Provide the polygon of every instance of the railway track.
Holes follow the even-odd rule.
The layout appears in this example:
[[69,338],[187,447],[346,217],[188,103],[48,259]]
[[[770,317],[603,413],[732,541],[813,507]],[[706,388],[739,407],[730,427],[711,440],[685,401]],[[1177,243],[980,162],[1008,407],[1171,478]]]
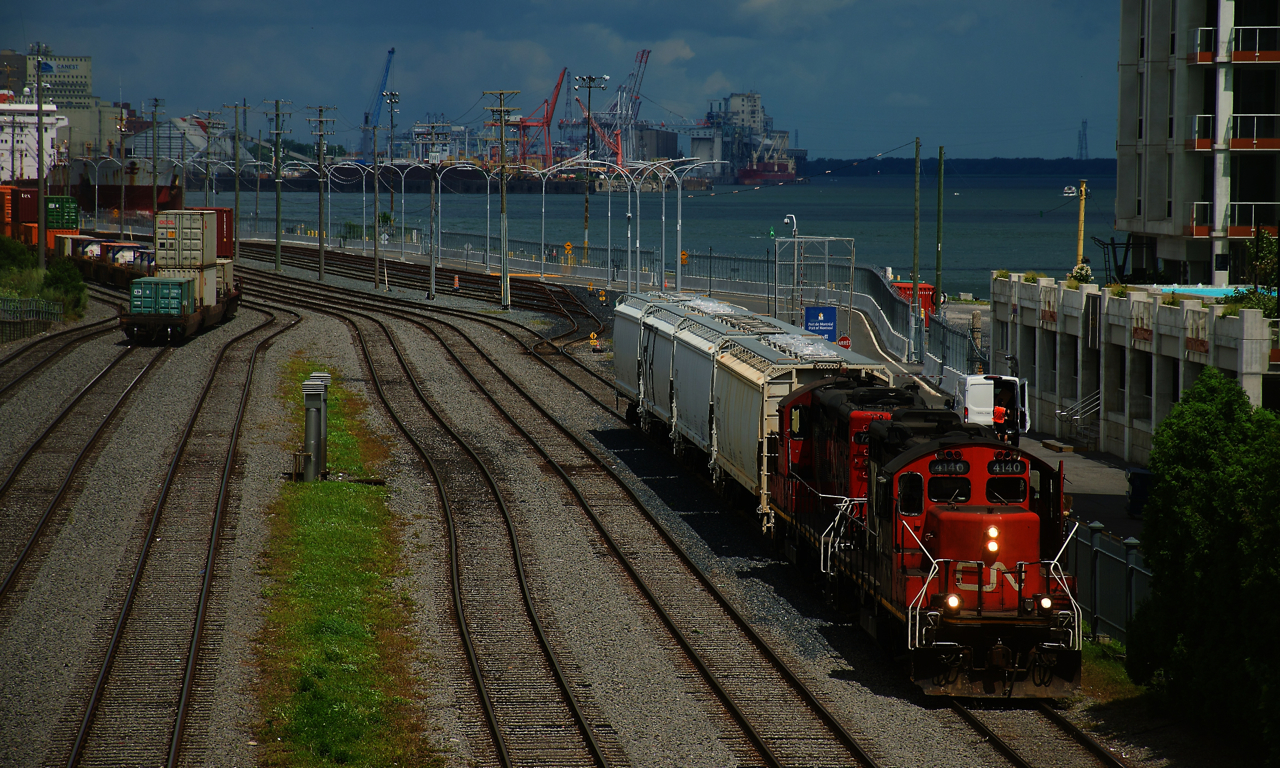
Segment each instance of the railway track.
[[[260,280],[261,288],[273,287],[277,299],[338,315],[359,317],[357,324],[374,323],[395,350],[399,367],[425,408],[436,410],[419,389],[411,368],[401,355],[394,335],[373,313],[393,317],[437,338],[443,349],[490,403],[496,418],[501,419],[552,468],[565,503],[579,508],[619,566],[614,576],[636,592],[638,601],[647,604],[684,655],[685,674],[696,674],[707,685],[707,698],[722,707],[721,724],[744,762],[771,765],[875,765],[874,760],[829,712],[690,560],[609,465],[537,403],[452,320],[432,319],[428,308],[425,316],[385,309],[364,311],[362,298],[348,309],[345,291],[318,293],[311,288],[284,279]],[[456,562],[468,563],[467,532],[459,527]],[[476,673],[480,689],[488,677],[482,664]],[[507,522],[513,552],[519,541]],[[396,417],[407,436],[414,430]],[[360,333],[362,347],[368,348],[367,333]],[[463,634],[475,634],[478,628],[470,625]],[[418,447],[425,460],[431,451]],[[495,731],[503,733],[500,716]]]
[[148,350],[135,355],[139,348],[131,345],[125,348],[83,387],[17,459],[0,485],[0,565],[4,577],[0,584],[0,600],[5,600],[18,583],[20,574],[31,556],[39,551],[48,524],[58,511],[80,469],[88,464],[99,439],[113,423],[119,411],[145,378],[168,353],[169,347]]
[[1006,706],[999,702],[995,703],[978,701],[970,706],[954,699],[949,702],[951,710],[1015,768],[1045,768],[1064,765],[1064,760],[1069,759],[1071,765],[1099,765],[1105,768],[1129,768],[1128,764],[1103,746],[1044,702]]
[[102,654],[96,676],[83,697],[85,709],[68,730],[67,765],[177,765],[197,685],[213,675],[199,658],[213,589],[236,449],[258,355],[269,341],[296,323],[266,310],[266,320],[227,341],[219,351],[169,465],[141,540],[132,544],[138,555],[127,585],[116,599],[117,613],[101,643]]
[[86,342],[113,332],[118,328],[118,313],[126,304],[116,303],[117,316],[87,324],[73,327],[42,337],[11,352],[0,361],[0,398],[4,397],[19,384],[40,370],[65,356]]

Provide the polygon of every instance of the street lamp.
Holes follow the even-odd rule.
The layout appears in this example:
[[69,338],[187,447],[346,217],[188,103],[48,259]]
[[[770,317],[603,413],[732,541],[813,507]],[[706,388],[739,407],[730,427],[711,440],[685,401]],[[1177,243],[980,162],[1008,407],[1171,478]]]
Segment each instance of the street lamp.
[[[545,229],[545,199],[546,182],[552,174],[567,167],[571,167],[585,159],[582,153],[541,171],[530,166],[524,165],[515,166],[535,174],[540,178],[542,190],[541,209],[541,243],[540,280],[545,281],[546,244]],[[584,258],[587,257],[586,247],[584,239]],[[589,182],[589,166],[587,166],[588,184]]]
[[[794,214],[788,214],[784,217],[783,224],[792,224],[793,252],[793,280],[791,304],[792,304],[790,317],[794,320],[794,314],[797,310],[799,289],[798,278],[798,271],[801,254],[800,249],[800,243],[798,239],[798,220]],[[776,295],[777,275],[777,258],[775,245],[775,274],[774,278]],[[775,298],[775,317],[777,311]]]
[[635,175],[623,167],[612,162],[601,160],[586,160],[588,165],[601,165],[611,170],[608,175],[609,185],[609,219],[609,246],[607,272],[607,277],[611,288],[612,272],[611,208],[612,177],[615,171],[627,181],[627,196],[628,206],[627,263],[628,267],[627,292],[631,291],[631,260],[630,221],[631,193],[635,180]]
[[684,252],[682,246],[682,186],[683,178],[696,168],[706,165],[725,163],[728,161],[716,160],[711,161],[702,161],[677,169],[675,173],[677,181],[677,240],[676,249],[677,253],[676,272],[676,289],[679,293],[682,289],[682,261]]
[[[584,76],[575,76],[575,80],[579,83],[574,85],[574,91],[586,88],[588,98],[587,102],[585,156],[589,160],[591,156],[592,135],[591,112],[591,99],[594,89],[606,90],[609,76],[602,76],[586,75]],[[584,186],[584,228],[583,249],[584,257],[588,257],[589,237],[588,238],[589,212],[590,174],[588,169]],[[545,242],[543,246],[545,259]]]

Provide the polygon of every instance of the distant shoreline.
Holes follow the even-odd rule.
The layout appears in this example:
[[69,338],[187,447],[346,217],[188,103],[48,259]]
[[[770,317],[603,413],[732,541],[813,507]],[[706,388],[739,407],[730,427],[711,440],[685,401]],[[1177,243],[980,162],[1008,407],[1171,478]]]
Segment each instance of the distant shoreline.
[[[964,158],[945,159],[945,172],[966,176],[1069,176],[1098,179],[1115,178],[1117,171],[1117,161],[1113,158],[1078,160],[1071,158],[991,158],[984,159]],[[854,159],[818,158],[805,162],[800,170],[800,175],[811,178],[822,176],[857,177],[883,175],[914,175],[914,158],[893,158]],[[934,158],[921,158],[921,175],[936,177],[938,161]]]

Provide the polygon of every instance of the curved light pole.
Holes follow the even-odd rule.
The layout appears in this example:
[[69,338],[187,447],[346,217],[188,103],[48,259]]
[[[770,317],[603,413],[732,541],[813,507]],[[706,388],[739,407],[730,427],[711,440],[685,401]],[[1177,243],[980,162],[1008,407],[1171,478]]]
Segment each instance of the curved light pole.
[[[609,263],[608,268],[610,279],[612,275],[611,234],[611,201],[612,177],[615,172],[627,181],[627,271],[627,293],[631,292],[633,273],[632,269],[630,228],[632,216],[631,209],[631,193],[636,181],[636,176],[624,167],[608,161],[593,159],[585,161],[589,165],[599,165],[609,169],[609,238]],[[636,281],[638,289],[638,277]]]
[[[365,165],[356,162],[348,161],[345,161],[329,166],[331,179],[340,168],[349,168],[357,171],[360,173],[362,188],[362,226],[361,235],[362,253],[364,250],[364,244],[366,236],[365,221],[365,178],[370,169]],[[330,205],[330,211],[332,211],[332,205]],[[345,247],[345,238],[343,244]]]
[[[585,152],[543,170],[537,169],[531,166],[524,165],[512,166],[535,174],[540,178],[542,190],[541,209],[541,247],[540,270],[540,281],[545,281],[546,244],[545,231],[545,198],[546,182],[552,174],[568,167],[576,167],[585,157]],[[587,247],[584,240],[584,249]]]
[[[797,310],[797,298],[799,293],[798,276],[799,263],[801,258],[798,236],[798,220],[794,214],[788,214],[784,217],[783,224],[792,224],[793,250],[793,280],[791,302],[792,306],[789,316]],[[775,293],[776,295],[777,273],[776,253],[775,256]],[[775,318],[777,314],[775,298]]]
[[666,242],[665,217],[665,193],[668,179],[675,178],[675,173],[667,164],[681,162],[684,158],[659,161],[653,161],[642,165],[644,169],[640,175],[641,180],[650,173],[654,173],[658,176],[661,186],[661,267],[660,271],[662,276],[663,288],[666,289],[665,267],[666,263],[665,248]]
[[677,181],[677,221],[676,225],[677,237],[676,250],[677,254],[676,267],[676,292],[682,291],[682,260],[683,256],[682,239],[682,201],[683,197],[682,188],[683,179],[692,171],[701,166],[717,164],[727,164],[727,161],[717,160],[695,162],[691,165],[680,167],[674,171]]
[[94,199],[95,203],[94,220],[94,227],[95,231],[99,229],[99,219],[100,211],[98,191],[100,171],[100,166],[107,162],[113,162],[119,164],[120,161],[113,157],[107,156],[103,156],[96,162],[85,158],[85,163],[94,166]]
[[489,175],[482,168],[468,162],[445,165],[440,168],[438,175],[440,182],[439,191],[440,195],[437,205],[437,223],[434,246],[435,257],[442,262],[443,207],[444,186],[443,185],[444,175],[451,170],[475,170],[487,176]]

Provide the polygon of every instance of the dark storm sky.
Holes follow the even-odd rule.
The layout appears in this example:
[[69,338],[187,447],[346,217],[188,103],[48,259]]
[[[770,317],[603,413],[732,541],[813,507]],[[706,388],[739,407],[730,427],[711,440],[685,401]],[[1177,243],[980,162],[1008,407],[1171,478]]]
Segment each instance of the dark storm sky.
[[[920,137],[928,150],[945,143],[949,157],[1074,156],[1080,120],[1088,118],[1090,156],[1114,155],[1118,3],[1099,0],[805,0],[736,0],[585,2],[581,0],[390,3],[207,0],[202,3],[64,0],[0,3],[0,47],[23,50],[36,39],[50,45],[56,55],[92,55],[95,92],[102,98],[140,103],[153,95],[165,99],[170,117],[245,99],[261,112],[274,97],[293,101],[292,139],[310,141],[303,117],[314,104],[338,107],[335,141],[351,145],[380,78],[388,47],[397,49],[388,87],[401,93],[399,125],[436,115],[473,124],[483,118],[481,90],[520,89],[512,102],[528,115],[548,97],[563,66],[573,74],[609,74],[613,85],[625,79],[640,48],[653,50],[642,86],[644,119],[700,118],[709,99],[756,89],[778,129],[797,130],[812,157],[865,157]],[[250,121],[250,131],[266,126],[259,114]],[[555,117],[564,114],[564,92]]]

